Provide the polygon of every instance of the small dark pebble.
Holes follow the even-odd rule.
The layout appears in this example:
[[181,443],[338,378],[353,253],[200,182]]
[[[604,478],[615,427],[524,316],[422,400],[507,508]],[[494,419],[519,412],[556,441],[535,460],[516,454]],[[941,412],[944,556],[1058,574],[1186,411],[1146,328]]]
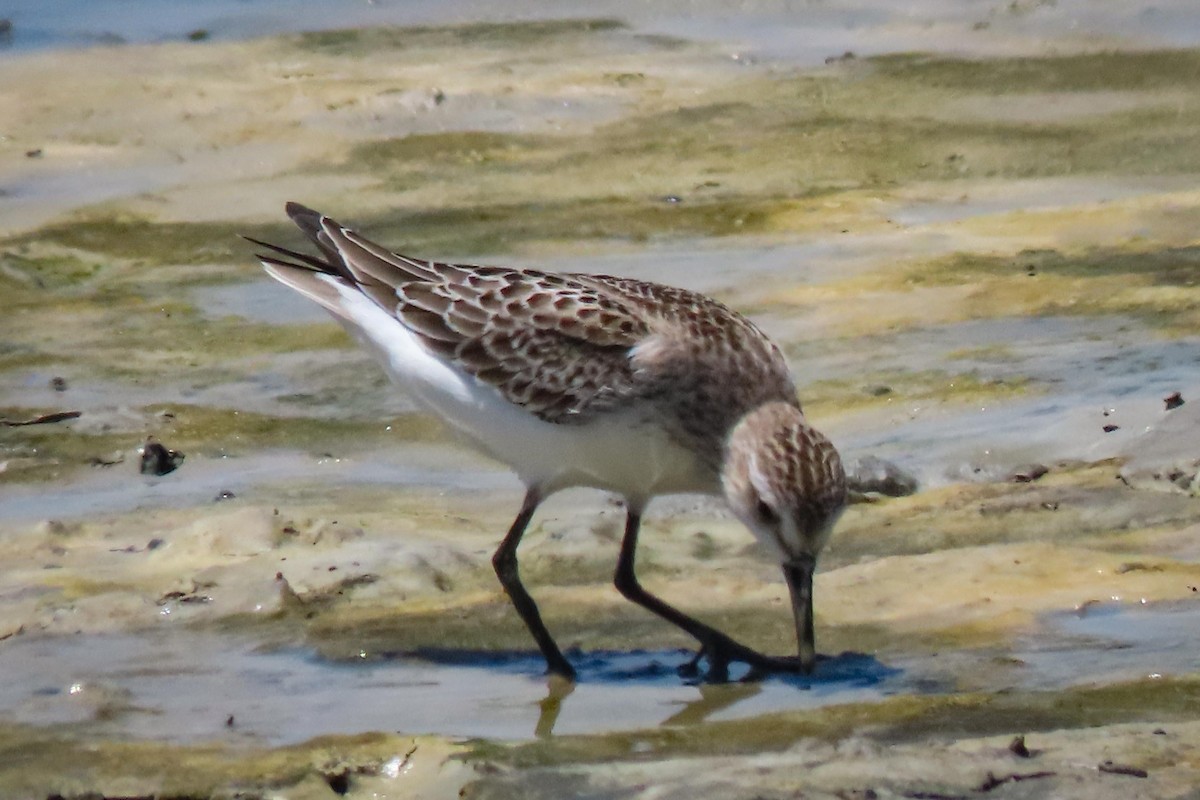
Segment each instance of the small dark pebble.
[[162,546],[164,544],[164,540],[158,537],[150,539],[146,546],[146,550],[150,551],[155,550]]
[[162,476],[170,473],[177,469],[185,457],[183,453],[170,449],[155,441],[149,439],[142,449],[140,469],[141,474]]
[[332,790],[339,795],[343,795],[347,794],[350,788],[350,772],[347,768],[337,773],[325,774],[324,777],[327,783]]
[[1102,430],[1106,433],[1110,433],[1119,430],[1120,426],[1111,424],[1103,426]]
[[1027,483],[1035,481],[1047,474],[1049,470],[1046,466],[1039,464],[1030,464],[1019,468],[1010,473],[1008,477],[1010,482],[1023,483]]
[[28,158],[40,158],[43,156],[44,152],[42,148],[34,148],[36,149],[27,150],[24,155]]
[[1158,728],[1152,731],[1153,735],[1167,735],[1167,731],[1161,728]]
[[1057,774],[1049,770],[1039,772],[1022,774],[1018,773],[1014,773],[1001,777],[997,777],[992,772],[987,773],[987,777],[983,783],[977,788],[977,791],[983,793],[989,792],[1009,782],[1020,782],[1028,780],[1042,779],[1055,776]]
[[864,494],[876,494],[892,497],[900,497],[914,494],[920,486],[916,476],[896,464],[868,454],[856,459],[848,464],[846,469],[847,485],[852,491]]
[[66,379],[60,376],[51,377],[49,384],[52,390],[59,392],[64,392],[67,390],[68,386]]
[[1164,398],[1165,410],[1172,410],[1183,405],[1185,402],[1180,392],[1176,391]]
[[222,490],[214,497],[214,502],[219,502],[234,499],[236,498],[236,494],[230,490]]
[[1015,755],[1021,758],[1031,758],[1033,755],[1029,749],[1027,748],[1024,735],[1018,735],[1008,744],[1008,750]]
[[1105,773],[1123,775],[1140,778],[1148,778],[1148,772],[1142,769],[1130,766],[1117,764],[1107,760],[1098,765],[1098,770]]

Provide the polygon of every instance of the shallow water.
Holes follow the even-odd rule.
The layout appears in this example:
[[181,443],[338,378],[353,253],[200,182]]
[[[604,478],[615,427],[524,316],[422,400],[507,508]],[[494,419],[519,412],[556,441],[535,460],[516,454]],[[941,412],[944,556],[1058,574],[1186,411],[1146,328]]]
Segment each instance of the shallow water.
[[[184,742],[219,740],[288,745],[320,735],[382,731],[515,740],[554,734],[598,733],[746,718],[768,713],[876,701],[899,694],[953,692],[957,683],[937,654],[880,661],[867,655],[846,653],[822,659],[814,676],[773,677],[760,683],[739,683],[736,667],[730,684],[692,684],[676,671],[692,657],[688,651],[568,653],[579,670],[579,682],[568,695],[548,693],[542,660],[534,653],[481,653],[430,650],[410,656],[363,654],[362,661],[326,661],[303,649],[263,651],[251,641],[163,624],[163,629],[138,634],[16,638],[0,648],[0,714],[13,721],[41,725],[76,723],[107,735]],[[1046,617],[1043,631],[1014,648],[1000,668],[993,652],[954,654],[954,669],[967,685],[989,680],[1025,690],[1062,689],[1096,682],[1190,674],[1199,668],[1200,619],[1191,606],[1110,606]]]
[[387,730],[463,737],[526,738],[541,734],[593,733],[751,716],[771,711],[871,700],[902,690],[899,672],[865,656],[844,655],[823,661],[816,677],[771,680],[760,684],[690,685],[676,671],[691,655],[681,651],[570,654],[579,671],[579,681],[553,720],[542,707],[548,696],[543,661],[535,654],[425,653],[422,658],[386,657],[346,663],[322,660],[303,650],[257,652],[253,644],[225,636],[185,630],[165,630],[139,635],[26,638],[0,648],[0,669],[7,677],[0,691],[0,713],[16,721],[43,725],[63,722],[94,723],[109,734],[185,742],[214,739],[252,739],[273,745],[300,742],[318,735]]
[[612,16],[629,19],[647,31],[669,36],[736,42],[759,57],[811,64],[852,49],[861,54],[911,49],[960,51],[965,45],[960,31],[970,30],[974,48],[1020,48],[1020,39],[1118,37],[1131,44],[1186,46],[1200,42],[1200,26],[1188,0],[1165,0],[1149,8],[1065,0],[1055,3],[997,4],[991,0],[949,3],[939,0],[895,6],[889,3],[772,3],[672,2],[643,5],[618,0],[584,3],[556,3],[552,8],[525,0],[507,0],[502,3],[467,0],[444,3],[433,0],[283,0],[210,0],[183,2],[152,0],[60,0],[54,3],[0,4],[0,15],[13,20],[13,32],[0,49],[23,50],[181,40],[200,29],[211,39],[235,39],[279,33],[372,25],[430,25],[495,20]]
[[[1200,618],[1194,605],[1173,605],[1163,606],[1108,603],[1050,616],[1049,625],[1063,637],[1058,640],[1043,640],[1018,651],[1018,657],[1052,689],[1086,682],[1113,682],[1187,675],[1200,671],[1200,649],[1195,645],[1200,639]],[[1088,652],[1086,661],[1078,657],[1081,650]]]

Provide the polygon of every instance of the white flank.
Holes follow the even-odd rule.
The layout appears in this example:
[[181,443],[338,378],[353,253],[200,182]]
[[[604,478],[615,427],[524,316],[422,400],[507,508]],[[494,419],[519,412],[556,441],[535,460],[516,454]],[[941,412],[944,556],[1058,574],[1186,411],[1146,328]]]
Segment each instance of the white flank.
[[525,484],[538,487],[544,496],[568,486],[588,486],[617,492],[639,506],[656,494],[693,491],[714,492],[718,488],[704,474],[692,453],[672,442],[659,425],[642,423],[634,414],[609,414],[587,424],[558,424],[546,422],[504,399],[497,390],[428,351],[396,318],[348,282],[335,276],[280,268],[266,263],[267,273],[325,307],[376,356],[391,378],[425,409],[432,412],[490,456],[512,467]]

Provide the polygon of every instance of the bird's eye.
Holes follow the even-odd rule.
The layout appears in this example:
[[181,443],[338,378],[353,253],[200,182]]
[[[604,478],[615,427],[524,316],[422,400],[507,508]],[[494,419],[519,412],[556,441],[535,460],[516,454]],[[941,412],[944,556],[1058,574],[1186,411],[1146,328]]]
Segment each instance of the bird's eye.
[[778,523],[779,517],[775,510],[766,502],[760,499],[755,506],[755,511],[758,518],[765,524],[773,525]]

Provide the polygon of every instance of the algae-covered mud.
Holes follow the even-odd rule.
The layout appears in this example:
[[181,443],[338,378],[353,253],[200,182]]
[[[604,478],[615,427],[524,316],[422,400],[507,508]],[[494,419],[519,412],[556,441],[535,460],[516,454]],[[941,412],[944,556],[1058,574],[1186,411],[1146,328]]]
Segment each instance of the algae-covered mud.
[[[248,3],[193,5],[176,19],[106,25],[90,6],[70,31],[35,14],[13,14],[0,58],[0,798],[657,797],[1190,797],[1200,780],[1200,148],[1200,15],[1186,3],[926,3],[898,12],[889,4],[562,4],[555,15],[518,4],[365,4],[331,19],[330,5],[291,0],[250,20]],[[545,504],[521,549],[522,575],[582,678],[575,688],[550,681],[492,572],[491,554],[521,500],[519,483],[501,467],[463,449],[406,401],[339,326],[263,276],[243,235],[300,245],[281,213],[285,200],[300,200],[411,254],[634,276],[703,290],[747,313],[777,340],[794,366],[805,410],[852,464],[858,488],[816,575],[817,673],[721,685],[679,676],[695,643],[619,597],[610,584],[623,512],[601,493],[572,490]],[[647,515],[638,571],[648,587],[758,648],[784,654],[795,647],[786,590],[778,570],[713,498],[660,499]]]

